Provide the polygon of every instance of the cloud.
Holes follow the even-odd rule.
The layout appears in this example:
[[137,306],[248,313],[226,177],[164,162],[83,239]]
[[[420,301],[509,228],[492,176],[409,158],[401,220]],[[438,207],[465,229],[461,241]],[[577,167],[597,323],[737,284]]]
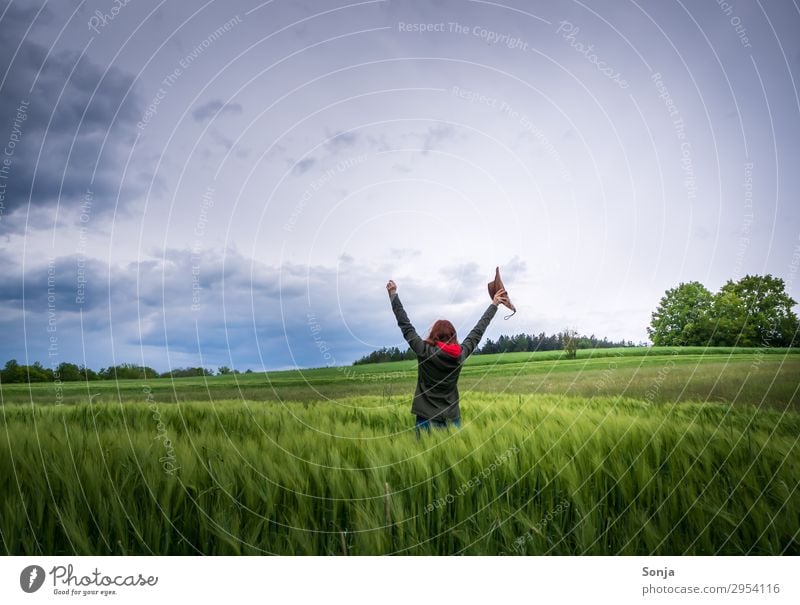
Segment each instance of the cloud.
[[192,117],[197,122],[202,122],[212,117],[221,115],[226,113],[241,114],[243,109],[241,105],[237,103],[225,103],[219,99],[215,99],[198,106],[192,112]]
[[312,157],[307,157],[295,163],[289,160],[290,165],[294,164],[292,170],[293,173],[297,175],[302,175],[309,171],[316,162],[316,159]]
[[479,265],[475,262],[467,262],[445,267],[438,272],[445,277],[445,281],[449,286],[449,300],[454,303],[462,303],[474,298],[474,293],[483,279],[483,275],[479,272]]
[[[135,262],[109,265],[101,260],[72,255],[55,258],[52,264],[26,268],[23,281],[22,266],[2,256],[0,261],[9,261],[0,281],[0,331],[9,337],[0,340],[0,359],[23,358],[27,351],[31,360],[48,361],[49,337],[55,333],[59,343],[58,361],[73,361],[97,368],[120,362],[143,362],[163,371],[171,367],[192,365],[278,368],[296,364],[304,368],[348,363],[382,346],[405,346],[385,294],[386,266],[375,268],[343,253],[333,265],[267,264],[243,256],[229,249],[170,249]],[[463,332],[470,330],[486,303],[475,286],[458,287],[435,276],[403,279],[399,285],[404,305],[421,335],[443,313]],[[473,262],[444,269],[444,274],[485,281]],[[82,300],[77,302],[79,278],[84,280]],[[51,311],[57,330],[48,332]]]
[[439,272],[448,279],[460,282],[467,281],[475,281],[478,277],[478,264],[475,262],[468,262],[442,268]]
[[[63,49],[50,49],[29,39],[21,39],[35,13],[32,9],[20,8],[14,3],[6,6],[5,16],[0,22],[0,48],[19,50],[15,53],[6,51],[0,59],[0,74],[8,70],[0,98],[0,133],[6,142],[13,134],[17,140],[11,160],[4,199],[4,215],[12,215],[30,204],[33,208],[77,204],[89,189],[97,201],[95,209],[98,213],[115,207],[118,195],[123,203],[136,197],[143,189],[143,179],[136,179],[136,184],[120,187],[121,172],[128,153],[136,138],[135,124],[141,115],[141,101],[133,88],[133,76],[113,66],[107,69],[94,63],[84,55]],[[0,221],[0,230],[19,229],[19,221]],[[44,21],[40,18],[33,30]]]
[[501,275],[504,279],[508,278],[510,280],[516,279],[521,277],[527,273],[527,263],[517,255],[514,255],[508,262],[503,265],[500,265]]
[[455,129],[451,125],[442,124],[430,127],[423,136],[423,145],[422,143],[423,153],[426,155],[429,151],[440,148],[442,143],[446,141],[455,139],[456,133]]
[[333,154],[338,152],[344,149],[349,148],[355,145],[358,139],[357,135],[352,132],[339,132],[331,137],[329,141],[326,144],[327,150]]

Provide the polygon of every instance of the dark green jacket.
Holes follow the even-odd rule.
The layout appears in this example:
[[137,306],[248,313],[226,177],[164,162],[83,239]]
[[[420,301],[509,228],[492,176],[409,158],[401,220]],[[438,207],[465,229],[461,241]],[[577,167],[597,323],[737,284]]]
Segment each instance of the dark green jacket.
[[437,346],[426,343],[418,334],[410,321],[396,292],[390,301],[399,326],[411,349],[416,353],[418,362],[418,378],[412,406],[411,413],[427,419],[455,419],[460,417],[459,398],[457,383],[463,363],[476,348],[483,334],[497,311],[497,307],[490,303],[480,319],[468,336],[460,343],[461,351],[456,355],[446,352]]

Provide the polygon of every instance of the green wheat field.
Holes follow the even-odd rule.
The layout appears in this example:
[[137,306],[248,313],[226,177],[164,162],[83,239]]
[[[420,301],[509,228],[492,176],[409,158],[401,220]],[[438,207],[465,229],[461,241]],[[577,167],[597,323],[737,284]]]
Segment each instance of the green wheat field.
[[1,386],[0,430],[0,544],[10,555],[269,554],[326,555],[424,554],[511,555],[800,555],[800,352],[775,349],[648,349],[579,350],[577,360],[567,360],[558,352],[471,356],[460,377],[462,428],[415,437],[410,407],[416,376],[416,361],[216,377]]

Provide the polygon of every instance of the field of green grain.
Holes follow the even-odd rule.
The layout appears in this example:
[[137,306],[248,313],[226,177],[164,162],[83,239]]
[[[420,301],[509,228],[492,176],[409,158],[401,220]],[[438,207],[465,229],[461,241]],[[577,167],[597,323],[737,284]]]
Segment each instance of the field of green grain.
[[416,362],[191,379],[2,386],[0,416],[0,542],[6,554],[313,554],[336,555],[389,554],[800,554],[800,354],[783,350],[622,349],[579,353],[578,360],[562,360],[558,354],[521,353],[472,357],[460,380],[463,428],[415,437],[410,409]]

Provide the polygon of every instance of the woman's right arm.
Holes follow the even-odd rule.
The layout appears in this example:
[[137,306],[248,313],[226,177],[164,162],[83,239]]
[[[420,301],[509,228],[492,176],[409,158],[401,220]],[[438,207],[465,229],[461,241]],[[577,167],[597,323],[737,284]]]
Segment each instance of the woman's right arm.
[[507,301],[505,290],[501,288],[495,294],[492,301],[478,322],[462,343],[462,348],[465,352],[465,357],[469,356],[477,346],[483,334],[497,311],[499,304]]
[[480,319],[472,330],[464,340],[461,345],[466,357],[470,355],[477,346],[485,331],[497,311],[497,305],[490,303]]

